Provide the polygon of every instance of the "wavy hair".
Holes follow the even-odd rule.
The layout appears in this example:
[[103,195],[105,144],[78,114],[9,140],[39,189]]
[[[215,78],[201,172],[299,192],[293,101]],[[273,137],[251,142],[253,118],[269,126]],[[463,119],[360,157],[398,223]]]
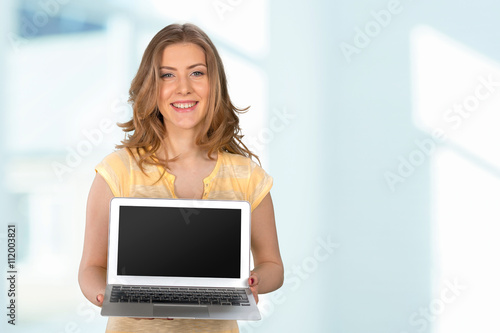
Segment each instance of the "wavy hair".
[[192,43],[199,46],[204,50],[207,66],[210,91],[208,101],[208,108],[201,131],[196,138],[196,144],[203,149],[207,149],[209,159],[214,152],[223,151],[257,159],[260,163],[258,156],[251,152],[242,141],[243,136],[239,124],[238,113],[246,112],[249,107],[239,109],[233,105],[228,94],[227,81],[222,61],[214,45],[206,34],[194,24],[187,23],[185,24],[171,24],[159,31],[150,42],[145,51],[136,75],[132,81],[129,93],[129,101],[133,108],[133,116],[130,121],[118,124],[126,134],[125,139],[116,148],[126,148],[131,154],[134,149],[138,157],[137,162],[141,170],[145,173],[144,164],[149,164],[161,166],[167,169],[169,161],[175,161],[177,157],[161,159],[154,154],[161,148],[162,141],[168,134],[164,125],[163,118],[158,107],[160,68],[163,51],[167,46],[179,43]]

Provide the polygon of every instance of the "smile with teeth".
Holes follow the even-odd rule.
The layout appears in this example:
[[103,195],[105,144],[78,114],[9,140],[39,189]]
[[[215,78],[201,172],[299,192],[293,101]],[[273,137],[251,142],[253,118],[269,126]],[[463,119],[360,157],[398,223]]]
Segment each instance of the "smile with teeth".
[[190,108],[197,104],[199,102],[194,102],[190,103],[172,103],[173,106],[177,108],[184,109]]

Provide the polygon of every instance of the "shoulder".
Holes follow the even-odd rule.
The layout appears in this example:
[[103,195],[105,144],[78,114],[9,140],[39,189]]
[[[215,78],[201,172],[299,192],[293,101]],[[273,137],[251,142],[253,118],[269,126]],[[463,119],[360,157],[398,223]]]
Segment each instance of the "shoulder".
[[235,154],[227,152],[222,152],[221,154],[223,162],[223,164],[227,165],[242,166],[250,167],[251,171],[252,170],[257,167],[260,168],[260,166],[254,161],[251,158],[243,156],[244,155]]
[[267,175],[264,169],[255,161],[248,157],[242,155],[226,152],[222,152],[221,159],[222,159],[221,164],[222,170],[226,170],[226,173],[231,173],[237,178],[244,179],[248,179],[252,178],[256,176],[261,177]]
[[251,182],[260,182],[264,180],[272,183],[272,177],[258,164],[253,160],[251,158],[236,154],[225,152],[223,152],[221,156],[222,156],[222,169],[227,173],[231,173],[233,177],[240,179],[244,179]]
[[131,149],[123,148],[115,151],[114,151],[106,156],[103,160],[103,161],[108,162],[113,162],[117,163],[121,162],[125,165],[137,164],[136,163],[140,158],[144,151],[142,148],[136,149]]
[[130,166],[130,162],[134,159],[132,155],[127,149],[123,148],[115,151],[105,156],[101,163],[102,164],[106,164],[113,168],[113,169],[118,168],[128,167]]
[[130,158],[128,153],[124,148],[111,153],[104,157],[102,161],[95,167],[95,171],[102,176],[110,188],[114,196],[124,196],[126,185],[128,181],[130,170]]
[[222,155],[224,168],[223,177],[228,178],[234,178],[245,194],[244,200],[250,201],[252,211],[257,207],[270,190],[273,184],[273,178],[258,164],[250,158],[241,155],[224,152]]

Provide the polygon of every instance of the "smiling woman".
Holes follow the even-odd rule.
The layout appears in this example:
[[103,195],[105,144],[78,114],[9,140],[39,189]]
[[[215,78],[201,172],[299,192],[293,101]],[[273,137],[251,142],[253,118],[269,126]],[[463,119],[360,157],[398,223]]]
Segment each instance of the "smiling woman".
[[[137,73],[131,85],[129,99],[133,106],[133,119],[123,124],[119,124],[128,135],[116,151],[110,154],[96,166],[97,173],[89,193],[84,247],[79,274],[79,281],[83,293],[95,305],[102,306],[106,284],[109,202],[114,197],[182,198],[229,200],[244,200],[249,202],[251,207],[251,246],[255,267],[245,279],[257,302],[259,293],[267,293],[278,289],[283,283],[283,267],[278,244],[273,205],[270,192],[274,180],[252,158],[259,159],[241,141],[238,113],[247,110],[235,108],[229,97],[223,64],[215,47],[205,33],[192,24],[173,24],[164,28],[152,39],[145,52]],[[238,332],[237,322],[233,320],[200,320],[178,319],[172,320],[156,319],[152,320],[110,317],[106,332],[184,332],[188,331],[205,332]]]
[[[248,109],[239,109],[233,105],[229,96],[226,77],[223,64],[217,50],[209,38],[201,29],[191,24],[178,25],[172,24],[163,29],[155,35],[146,49],[136,76],[132,82],[130,90],[130,100],[134,106],[134,118],[120,125],[126,133],[134,132],[117,148],[136,149],[139,158],[138,163],[141,170],[146,162],[161,166],[167,166],[171,156],[175,159],[180,151],[160,148],[168,146],[163,139],[171,140],[174,135],[169,135],[169,130],[176,130],[171,124],[167,125],[164,116],[172,116],[172,111],[186,111],[186,102],[199,102],[195,107],[197,115],[203,108],[204,114],[196,129],[190,130],[190,135],[195,134],[195,144],[201,148],[208,150],[208,156],[214,158],[214,153],[222,149],[229,152],[258,159],[243,143],[237,114]],[[171,103],[182,103],[177,108]]]

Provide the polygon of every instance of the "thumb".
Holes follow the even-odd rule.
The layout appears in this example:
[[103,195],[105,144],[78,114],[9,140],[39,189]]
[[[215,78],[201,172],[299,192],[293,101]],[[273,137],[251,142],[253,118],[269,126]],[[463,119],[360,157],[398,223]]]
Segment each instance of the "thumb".
[[96,300],[98,304],[98,306],[102,306],[103,300],[104,300],[104,296],[103,294],[99,294],[96,296]]

